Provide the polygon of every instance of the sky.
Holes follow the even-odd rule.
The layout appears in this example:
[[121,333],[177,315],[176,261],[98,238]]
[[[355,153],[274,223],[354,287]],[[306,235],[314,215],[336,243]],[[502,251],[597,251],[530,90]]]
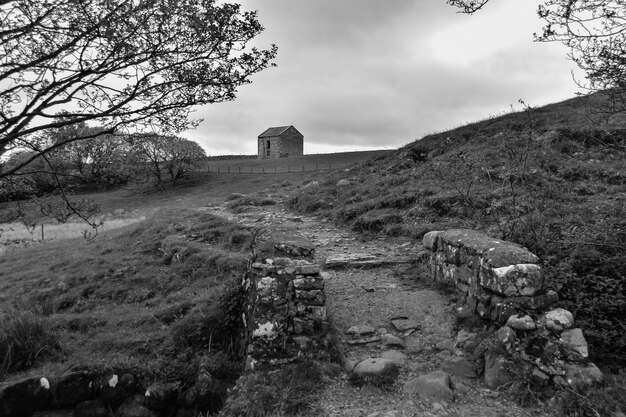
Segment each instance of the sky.
[[481,11],[471,16],[462,14],[441,0],[238,0],[244,10],[258,10],[259,20],[266,29],[253,43],[260,48],[267,48],[273,43],[278,46],[277,66],[251,76],[252,83],[240,87],[235,101],[199,107],[193,117],[204,120],[195,130],[185,132],[183,136],[199,142],[210,155],[239,154],[256,154],[257,136],[270,126],[294,125],[304,136],[304,154],[397,148],[429,134],[521,108],[519,99],[532,106],[543,105],[573,97],[577,90],[571,74],[576,65],[566,58],[567,49],[559,43],[533,43],[533,33],[541,31],[542,23],[535,14],[539,0],[493,0]]

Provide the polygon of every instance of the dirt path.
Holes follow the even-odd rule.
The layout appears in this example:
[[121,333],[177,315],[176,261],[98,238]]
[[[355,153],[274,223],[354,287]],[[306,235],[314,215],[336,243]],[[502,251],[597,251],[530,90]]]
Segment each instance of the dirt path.
[[[505,394],[487,389],[480,379],[452,378],[456,399],[450,403],[432,403],[404,393],[403,388],[406,382],[421,375],[440,369],[441,363],[449,354],[436,348],[435,344],[455,337],[453,304],[431,286],[423,270],[409,263],[420,251],[419,242],[399,239],[379,238],[363,242],[357,234],[331,224],[323,219],[293,214],[281,206],[253,207],[237,214],[219,204],[206,208],[217,214],[247,225],[259,228],[288,228],[305,237],[316,246],[316,259],[325,263],[327,306],[333,325],[338,331],[346,361],[358,361],[368,358],[379,358],[386,355],[395,356],[400,366],[400,375],[391,386],[357,385],[352,383],[346,373],[329,380],[318,402],[319,415],[328,416],[398,417],[403,416],[528,416],[546,415],[538,409],[520,408]],[[417,322],[417,328],[400,331],[390,321],[395,318],[402,318]],[[348,334],[348,330],[354,326],[360,326],[363,334]]]

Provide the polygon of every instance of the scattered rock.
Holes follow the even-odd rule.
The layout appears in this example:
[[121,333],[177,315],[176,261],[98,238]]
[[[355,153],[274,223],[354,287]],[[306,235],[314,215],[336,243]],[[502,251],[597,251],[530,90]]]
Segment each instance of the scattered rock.
[[561,331],[572,327],[574,323],[574,319],[572,313],[562,308],[557,308],[544,314],[540,320],[545,323],[545,326],[549,329],[557,331]]
[[455,348],[455,340],[451,338],[447,339],[445,339],[439,342],[435,345],[438,350],[444,350],[453,353]]
[[346,334],[352,335],[356,335],[361,336],[374,334],[375,333],[375,329],[370,326],[366,325],[357,325],[350,327],[346,332]]
[[354,376],[360,379],[371,380],[377,382],[390,382],[396,379],[399,374],[399,369],[397,364],[393,361],[389,359],[377,358],[371,358],[359,362],[355,367],[353,371]]
[[397,363],[399,365],[406,363],[407,359],[407,355],[399,351],[395,350],[390,350],[382,353],[381,357],[384,359],[388,359],[393,361]]
[[399,331],[405,331],[413,329],[419,329],[420,325],[419,323],[413,320],[407,319],[392,319],[391,322],[395,328]]
[[438,402],[444,401],[446,402],[450,402],[454,401],[454,393],[451,388],[451,382],[450,375],[443,371],[435,371],[435,372],[412,379],[405,383],[404,388],[404,392],[409,395],[418,395],[423,399]]
[[563,344],[578,353],[582,358],[586,358],[589,356],[587,343],[581,328],[576,328],[563,331],[560,339]]
[[485,361],[484,380],[486,385],[491,389],[496,389],[504,385],[509,384],[513,380],[507,369],[508,367],[508,362],[504,356],[489,351],[485,356]]
[[391,334],[383,334],[381,337],[381,341],[387,346],[393,346],[397,347],[404,348],[405,346],[404,342],[398,337]]
[[305,189],[314,188],[319,186],[319,182],[317,181],[312,181],[308,183],[302,188]]
[[449,374],[464,378],[477,378],[478,376],[476,373],[472,364],[464,358],[456,356],[452,356],[445,359],[441,365],[441,369]]
[[517,330],[527,331],[536,329],[536,325],[533,319],[528,315],[521,316],[515,315],[511,315],[506,322],[506,326],[511,328]]
[[573,364],[565,364],[565,379],[570,386],[575,387],[579,387],[590,386],[596,383],[602,382],[603,378],[603,374],[597,366],[591,362],[585,365]]
[[340,187],[343,186],[350,186],[351,184],[349,180],[345,179],[341,179],[335,184]]

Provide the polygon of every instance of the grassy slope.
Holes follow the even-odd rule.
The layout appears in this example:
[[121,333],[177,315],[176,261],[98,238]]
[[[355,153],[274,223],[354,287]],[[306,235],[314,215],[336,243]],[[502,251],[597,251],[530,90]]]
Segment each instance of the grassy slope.
[[[305,188],[292,198],[291,205],[298,210],[318,213],[362,232],[421,237],[426,231],[460,227],[481,229],[494,236],[515,241],[529,248],[542,258],[549,284],[560,292],[562,305],[574,311],[592,346],[593,359],[607,366],[626,364],[626,340],[623,333],[626,320],[626,265],[626,158],[626,117],[614,118],[610,124],[611,135],[593,129],[587,117],[587,107],[583,99],[573,99],[524,113],[514,113],[425,137],[389,155],[370,160],[351,170],[327,175],[318,185]],[[349,180],[350,186],[337,186],[339,179]],[[559,134],[547,133],[558,129]]]
[[[92,242],[81,239],[65,240],[18,250],[10,250],[0,258],[0,310],[16,317],[31,312],[43,318],[58,340],[57,345],[49,344],[35,354],[41,358],[25,362],[35,362],[31,372],[40,373],[43,366],[48,374],[67,370],[70,366],[102,366],[140,369],[149,379],[190,383],[185,378],[193,376],[202,355],[211,344],[214,352],[231,348],[227,338],[217,337],[224,331],[219,324],[224,312],[218,311],[218,301],[231,281],[238,282],[246,268],[251,236],[249,232],[206,213],[184,209],[172,210],[164,209],[148,220],[114,231],[105,232]],[[16,363],[11,372],[30,367],[30,363]],[[6,349],[0,336],[0,356]],[[5,358],[0,357],[0,366]]]

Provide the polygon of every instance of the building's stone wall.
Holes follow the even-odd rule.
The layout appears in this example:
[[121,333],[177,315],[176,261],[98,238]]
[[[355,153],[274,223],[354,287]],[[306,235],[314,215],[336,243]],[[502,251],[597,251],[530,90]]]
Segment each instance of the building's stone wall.
[[[302,156],[304,151],[303,142],[304,142],[303,137],[292,125],[288,129],[279,136],[258,137],[258,153],[259,159],[273,159],[297,156]],[[269,141],[269,157],[267,153],[267,145]]]
[[[525,378],[538,388],[554,385],[576,387],[602,381],[602,373],[589,359],[588,347],[581,328],[576,328],[573,314],[561,308],[553,308],[559,297],[554,291],[547,290],[538,257],[519,245],[489,237],[473,230],[458,229],[454,230],[428,232],[423,238],[423,246],[430,250],[429,268],[431,276],[435,281],[455,285],[460,297],[456,312],[462,316],[478,315],[501,326],[493,337],[500,348],[484,351],[485,367],[484,376],[486,384],[492,389],[521,377]],[[503,365],[512,361],[518,364],[515,372]]]

